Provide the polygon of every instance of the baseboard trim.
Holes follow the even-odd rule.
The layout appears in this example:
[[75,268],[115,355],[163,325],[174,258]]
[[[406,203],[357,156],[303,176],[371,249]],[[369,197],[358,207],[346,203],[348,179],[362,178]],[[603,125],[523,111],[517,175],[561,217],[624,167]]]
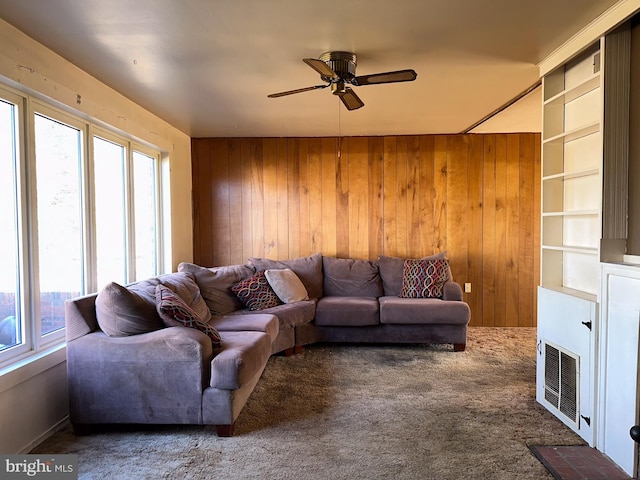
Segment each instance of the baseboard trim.
[[20,450],[17,454],[28,454],[32,450],[38,445],[54,434],[63,429],[67,427],[70,423],[68,414],[62,419],[40,435]]

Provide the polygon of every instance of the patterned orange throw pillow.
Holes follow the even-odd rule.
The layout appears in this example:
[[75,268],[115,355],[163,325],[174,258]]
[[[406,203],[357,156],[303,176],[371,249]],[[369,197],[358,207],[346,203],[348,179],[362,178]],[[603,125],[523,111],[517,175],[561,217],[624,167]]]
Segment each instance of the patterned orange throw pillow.
[[245,306],[252,310],[260,310],[277,306],[282,304],[282,302],[268,282],[264,271],[259,271],[251,277],[235,284],[231,289],[235,293]]
[[156,308],[165,325],[170,326],[183,326],[197,329],[203,332],[211,339],[213,348],[221,348],[221,337],[217,330],[201,320],[196,312],[186,304],[186,302],[170,289],[160,284],[156,286]]
[[399,296],[405,298],[442,298],[443,294],[444,283],[448,280],[449,264],[449,259],[409,259],[404,261],[402,289]]

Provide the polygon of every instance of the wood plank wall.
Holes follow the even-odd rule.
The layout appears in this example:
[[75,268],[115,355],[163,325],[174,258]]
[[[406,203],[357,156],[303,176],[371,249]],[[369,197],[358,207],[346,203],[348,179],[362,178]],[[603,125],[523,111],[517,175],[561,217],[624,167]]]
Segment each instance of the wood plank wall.
[[206,266],[245,263],[249,256],[288,259],[320,252],[327,255],[375,260],[379,255],[417,257],[447,250],[454,278],[459,284],[472,283],[472,292],[464,295],[472,310],[471,326],[536,326],[536,287],[539,283],[540,191],[540,135],[533,134],[487,134],[328,138],[205,138],[192,140],[194,223],[194,262]]

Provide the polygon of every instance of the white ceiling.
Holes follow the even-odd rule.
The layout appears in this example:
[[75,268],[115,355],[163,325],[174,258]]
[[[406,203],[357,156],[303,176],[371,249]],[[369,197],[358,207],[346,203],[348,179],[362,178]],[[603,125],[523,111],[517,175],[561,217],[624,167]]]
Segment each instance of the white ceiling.
[[[616,0],[332,0],[40,0],[0,0],[0,17],[192,137],[382,135],[445,133],[461,133],[538,82],[538,63],[613,4]],[[350,50],[358,55],[357,75],[412,68],[419,74],[415,82],[354,87],[366,106],[348,113],[328,88],[269,100],[266,94],[320,84],[319,75],[301,61],[303,57],[316,57],[328,50]],[[528,129],[540,125],[538,95],[528,102],[534,109],[507,120]],[[537,115],[533,124],[526,121],[527,116]]]

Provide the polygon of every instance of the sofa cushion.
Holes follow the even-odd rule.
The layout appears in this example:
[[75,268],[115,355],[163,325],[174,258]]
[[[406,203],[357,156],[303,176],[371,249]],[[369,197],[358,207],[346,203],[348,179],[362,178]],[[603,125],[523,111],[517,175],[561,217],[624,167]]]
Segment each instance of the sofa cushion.
[[156,285],[156,310],[167,327],[176,326],[180,326],[194,328],[204,333],[211,339],[213,348],[220,348],[221,344],[221,340],[220,335],[215,328],[202,321],[198,314],[180,297],[166,286],[162,285]]
[[127,288],[145,298],[155,310],[156,300],[156,286],[160,284],[167,287],[183,299],[199,316],[205,322],[209,321],[211,314],[201,294],[193,274],[182,272],[178,272],[161,275],[144,280],[128,285]]
[[379,304],[376,297],[356,297],[326,296],[318,300],[316,308],[315,324],[321,326],[362,326],[375,325],[379,324]]
[[432,259],[428,260],[420,259],[410,259],[404,261],[403,278],[403,282],[400,297],[407,298],[442,298],[444,285],[448,277],[449,261],[446,259]]
[[314,319],[316,306],[316,300],[308,300],[287,304],[282,304],[255,312],[248,310],[242,310],[230,313],[230,316],[238,315],[265,314],[270,314],[274,315],[278,318],[280,330],[298,325],[309,323]]
[[260,271],[247,279],[239,282],[230,289],[236,294],[243,304],[251,310],[260,310],[276,306],[282,303],[273,290],[266,279],[264,271]]
[[[405,259],[400,257],[388,256],[378,256],[377,264],[378,265],[384,292],[384,295],[395,295],[399,297],[402,287],[404,263]],[[446,252],[444,251],[434,255],[423,257],[424,260],[435,259],[446,259]],[[449,269],[449,276],[448,281],[453,280]]]
[[183,262],[178,265],[178,271],[192,273],[200,290],[202,297],[212,314],[216,315],[225,314],[240,309],[245,308],[240,300],[231,290],[233,285],[252,276],[256,272],[247,265],[233,265],[207,268],[190,263]]
[[271,340],[265,332],[251,331],[231,332],[223,331],[220,332],[222,339],[222,348],[211,361],[211,373],[210,386],[216,388],[229,390],[238,388],[244,385],[256,375],[262,372],[271,354]]
[[96,319],[102,331],[110,336],[126,336],[139,334],[157,330],[165,326],[156,311],[155,302],[151,303],[135,292],[112,281],[104,287],[97,296],[95,301]]
[[304,285],[310,298],[319,298],[323,296],[322,255],[318,253],[305,257],[301,257],[288,260],[273,260],[264,258],[250,257],[247,262],[257,271],[272,269],[280,269],[289,268],[298,276]]
[[395,296],[385,296],[379,298],[380,308],[380,323],[385,324],[450,324],[463,325],[468,323],[470,319],[470,310],[467,303],[459,301],[446,301],[435,298],[426,298],[416,299],[402,298]]
[[324,296],[367,297],[377,297],[383,294],[382,285],[377,264],[371,261],[363,260],[336,258],[327,256],[323,256],[324,288]]
[[293,303],[309,299],[308,293],[304,285],[296,274],[291,269],[267,269],[265,272],[265,277],[276,294],[283,303]]
[[213,316],[209,324],[219,331],[258,331],[267,333],[272,341],[276,338],[279,332],[279,318],[272,314],[256,313],[251,314],[229,314]]

